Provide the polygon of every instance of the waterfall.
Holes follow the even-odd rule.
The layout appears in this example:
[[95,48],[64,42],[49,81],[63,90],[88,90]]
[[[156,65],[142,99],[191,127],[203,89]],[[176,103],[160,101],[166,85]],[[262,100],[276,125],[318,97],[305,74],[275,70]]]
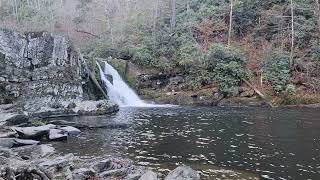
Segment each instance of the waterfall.
[[[117,104],[121,107],[144,107],[149,106],[149,105],[139,98],[139,97],[123,80],[117,71],[110,65],[106,62],[104,62],[104,70],[102,69],[98,63],[97,63],[100,69],[101,78],[104,83],[106,88],[107,88],[108,94],[109,97],[111,101]],[[108,75],[112,77],[112,80],[108,79]]]

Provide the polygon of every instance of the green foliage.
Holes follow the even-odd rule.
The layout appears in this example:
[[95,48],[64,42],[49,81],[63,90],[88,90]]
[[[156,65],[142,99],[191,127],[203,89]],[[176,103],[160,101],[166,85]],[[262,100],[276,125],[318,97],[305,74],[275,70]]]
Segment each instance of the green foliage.
[[261,1],[259,0],[243,0],[239,1],[235,1],[234,14],[234,26],[233,28],[237,36],[243,36],[251,30],[256,24],[261,12]]
[[284,54],[271,53],[271,54],[266,56],[264,59],[264,73],[266,80],[267,80],[272,84],[273,88],[276,92],[281,92],[285,90],[287,86],[290,76],[289,56],[285,54]]
[[320,46],[316,46],[312,49],[311,54],[312,52],[311,57],[314,62],[319,62],[320,64]]
[[190,68],[190,67],[200,63],[202,59],[202,54],[194,39],[190,36],[184,35],[180,35],[182,36],[178,36],[177,40],[178,48],[176,54],[176,60],[178,65],[186,69]]
[[211,84],[214,82],[219,86],[219,90],[226,96],[233,95],[236,90],[240,85],[242,79],[247,77],[246,60],[242,54],[238,49],[230,47],[226,47],[220,44],[214,44],[206,55],[206,57],[201,60],[200,64],[195,63],[191,64],[190,63],[189,72],[187,76],[187,82],[189,86],[193,89],[199,89],[204,85]]
[[286,89],[286,93],[290,95],[294,95],[296,92],[296,87],[294,85],[290,84],[288,85],[287,85]]
[[239,50],[235,48],[231,48],[218,44],[212,46],[212,47],[209,51],[206,61],[206,66],[209,72],[213,73],[215,82],[218,84],[220,91],[226,95],[231,95],[239,85],[242,79],[247,77],[247,71],[245,67],[246,63],[246,60]]
[[205,67],[201,66],[193,66],[193,67],[189,69],[189,73],[186,78],[187,83],[190,88],[194,90],[196,90],[200,88],[204,85],[209,84],[213,79],[213,73],[210,73]]
[[138,48],[135,51],[134,58],[134,62],[142,66],[151,66],[154,58],[152,53],[153,52],[149,50],[147,46],[142,46]]
[[48,124],[48,121],[47,120],[39,119],[34,119],[36,120],[32,120],[31,123],[32,126],[42,126]]
[[242,79],[242,78],[246,77],[246,72],[242,66],[238,63],[235,61],[231,61],[233,62],[225,63],[218,63],[216,69],[215,67],[215,72],[216,74],[215,79],[218,85],[221,92],[227,95],[230,95],[234,93],[236,88],[239,86]]

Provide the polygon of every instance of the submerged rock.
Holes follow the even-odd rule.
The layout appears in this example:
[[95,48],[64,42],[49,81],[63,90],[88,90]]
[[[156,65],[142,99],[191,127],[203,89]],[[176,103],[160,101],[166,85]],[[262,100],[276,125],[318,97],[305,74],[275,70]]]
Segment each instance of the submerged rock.
[[59,128],[70,136],[75,136],[81,133],[81,131],[80,130],[76,128],[71,126],[68,126],[66,127]]
[[200,176],[199,173],[194,170],[188,166],[180,166],[178,167],[172,171],[166,176],[164,180],[200,180]]
[[49,134],[49,140],[56,141],[62,141],[67,140],[68,137],[68,133],[62,130],[58,129],[50,129]]
[[65,126],[70,126],[75,127],[81,129],[89,128],[92,129],[96,128],[107,129],[125,129],[130,127],[130,124],[128,123],[115,122],[99,123],[92,123],[84,122],[74,121],[56,120],[52,120],[49,122],[56,125]]
[[12,138],[0,138],[0,147],[10,148],[15,147],[30,145],[38,144],[41,142],[32,140],[27,140]]

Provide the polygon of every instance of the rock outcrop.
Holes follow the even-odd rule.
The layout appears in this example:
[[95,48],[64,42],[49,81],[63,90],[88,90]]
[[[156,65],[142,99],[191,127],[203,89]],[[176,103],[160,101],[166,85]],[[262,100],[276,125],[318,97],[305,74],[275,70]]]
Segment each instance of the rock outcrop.
[[21,33],[9,30],[0,30],[0,104],[18,103],[22,105],[24,111],[30,112],[45,111],[52,109],[65,109],[70,102],[78,103],[88,100],[96,100],[102,97],[101,94],[92,92],[99,92],[99,90],[93,90],[94,88],[88,74],[92,74],[85,59],[81,58],[80,54],[76,51],[69,40],[62,36],[58,36],[45,32],[35,32]]

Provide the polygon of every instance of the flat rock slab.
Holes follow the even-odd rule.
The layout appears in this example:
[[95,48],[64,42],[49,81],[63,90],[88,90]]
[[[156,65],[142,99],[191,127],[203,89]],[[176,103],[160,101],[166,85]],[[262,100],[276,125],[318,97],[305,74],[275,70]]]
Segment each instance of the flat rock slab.
[[13,152],[17,153],[18,156],[23,157],[29,157],[26,159],[30,159],[41,158],[52,154],[56,151],[55,150],[51,145],[47,145],[41,144],[43,145],[32,145],[15,148],[12,149]]
[[56,126],[52,124],[48,124],[48,125],[36,127],[13,127],[12,129],[18,133],[19,137],[19,138],[30,139],[40,139],[42,136],[49,135],[49,133],[50,129],[54,129]]
[[62,130],[58,129],[50,129],[49,134],[49,140],[56,141],[62,141],[67,140],[68,136],[68,134]]
[[0,147],[4,147],[9,148],[22,146],[31,145],[39,144],[41,142],[32,140],[27,140],[12,138],[0,138]]
[[27,116],[23,114],[7,113],[1,113],[0,111],[0,126],[4,126],[4,125],[8,126],[17,125],[24,123],[26,123],[28,121],[28,117]]
[[53,159],[51,158],[44,158],[39,161],[38,166],[43,168],[46,169],[50,170],[55,170],[60,168],[60,169],[70,165],[74,162],[72,161],[76,161],[78,159],[72,154],[68,154],[64,156],[60,156]]

